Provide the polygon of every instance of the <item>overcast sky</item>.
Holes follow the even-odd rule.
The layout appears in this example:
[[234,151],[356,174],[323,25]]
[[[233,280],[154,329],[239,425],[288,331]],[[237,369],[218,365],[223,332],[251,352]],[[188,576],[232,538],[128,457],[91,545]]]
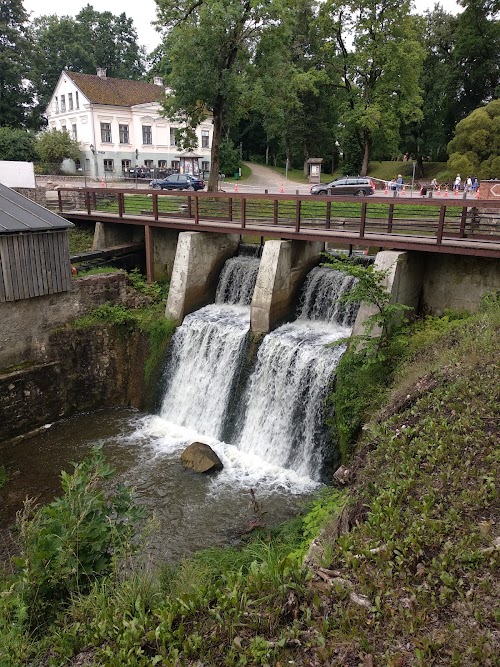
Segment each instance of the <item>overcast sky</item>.
[[[156,4],[154,0],[108,0],[103,4],[87,0],[74,0],[70,3],[65,0],[24,0],[24,7],[28,12],[32,12],[31,18],[41,15],[53,14],[62,15],[76,15],[85,5],[90,4],[98,11],[109,11],[117,15],[123,12],[129,17],[133,19],[134,25],[137,30],[140,44],[146,47],[147,52],[151,52],[159,43],[159,37],[151,23],[156,17]],[[434,0],[415,0],[416,9],[421,12],[428,8],[432,8],[435,4]],[[453,0],[441,0],[440,4],[448,11],[457,12],[457,3]]]

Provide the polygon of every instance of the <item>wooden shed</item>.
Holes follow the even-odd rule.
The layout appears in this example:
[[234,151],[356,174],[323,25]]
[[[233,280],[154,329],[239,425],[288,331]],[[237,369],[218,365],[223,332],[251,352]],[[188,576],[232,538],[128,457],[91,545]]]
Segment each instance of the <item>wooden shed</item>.
[[68,237],[68,231],[73,224],[0,183],[0,302],[13,301],[68,291],[71,289],[71,272]]

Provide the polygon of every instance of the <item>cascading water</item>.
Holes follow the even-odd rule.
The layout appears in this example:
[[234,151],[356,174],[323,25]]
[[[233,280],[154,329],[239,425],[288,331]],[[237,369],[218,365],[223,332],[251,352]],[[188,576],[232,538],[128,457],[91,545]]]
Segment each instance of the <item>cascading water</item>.
[[216,294],[216,304],[207,306],[187,316],[173,337],[168,368],[168,387],[161,408],[161,417],[180,426],[191,428],[203,435],[221,439],[231,408],[231,402],[241,369],[247,346],[250,321],[249,305],[252,297],[260,260],[249,256],[237,256],[226,261],[220,276]]
[[345,346],[325,347],[341,338],[347,338],[356,313],[356,307],[345,307],[338,299],[353,285],[353,279],[338,271],[318,268],[310,272],[302,291],[298,320],[283,326],[266,336],[258,352],[257,364],[247,391],[244,421],[238,445],[243,451],[252,452],[268,462],[295,470],[298,474],[319,480],[326,438],[323,432],[323,405],[328,389]]
[[216,304],[223,303],[245,305],[250,305],[254,290],[260,263],[258,258],[250,256],[239,256],[228,259],[225,263],[219,279],[216,295]]

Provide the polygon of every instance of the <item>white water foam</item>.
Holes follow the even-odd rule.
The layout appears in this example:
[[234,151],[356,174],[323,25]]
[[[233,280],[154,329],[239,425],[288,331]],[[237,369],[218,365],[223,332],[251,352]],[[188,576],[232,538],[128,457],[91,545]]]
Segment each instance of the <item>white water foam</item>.
[[225,303],[229,304],[250,305],[252,298],[255,286],[260,263],[259,258],[248,256],[239,256],[228,259],[225,263],[219,279],[216,295],[216,303],[220,304]]

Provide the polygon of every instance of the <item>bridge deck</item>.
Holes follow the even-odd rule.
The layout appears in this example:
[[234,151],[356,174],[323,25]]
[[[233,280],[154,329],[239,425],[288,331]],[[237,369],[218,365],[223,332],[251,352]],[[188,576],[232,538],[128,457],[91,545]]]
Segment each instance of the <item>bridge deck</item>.
[[334,244],[368,246],[500,258],[500,202],[484,200],[465,201],[461,199],[436,200],[418,199],[409,200],[378,197],[313,197],[306,195],[278,195],[177,192],[61,188],[59,192],[59,213],[70,220],[97,221],[126,225],[261,236],[275,238],[323,241]]

